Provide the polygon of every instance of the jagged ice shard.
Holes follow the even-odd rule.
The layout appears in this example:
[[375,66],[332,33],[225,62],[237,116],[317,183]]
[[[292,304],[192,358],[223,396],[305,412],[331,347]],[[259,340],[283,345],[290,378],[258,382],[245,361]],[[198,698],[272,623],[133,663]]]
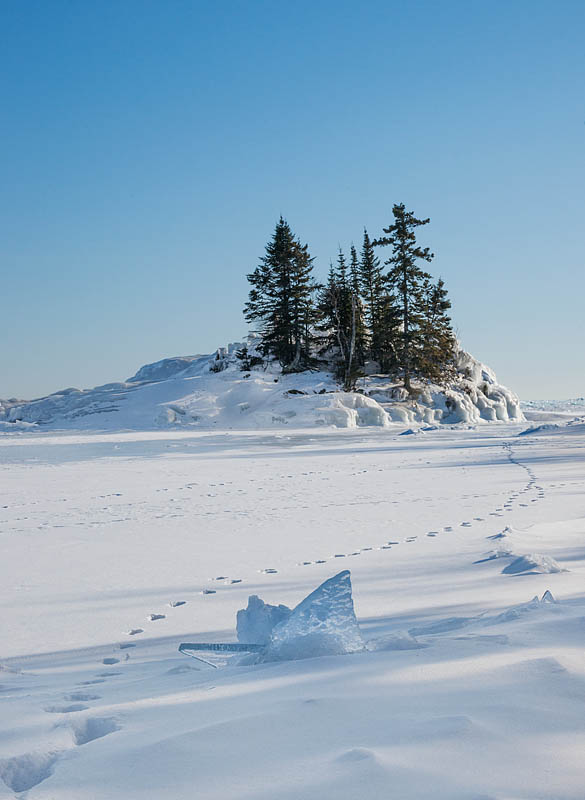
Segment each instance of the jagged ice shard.
[[344,570],[323,583],[300,603],[293,611],[289,618],[282,621],[273,628],[270,642],[262,656],[261,661],[291,660],[331,655],[348,654],[365,650],[365,645],[360,632],[354,610],[350,574],[349,570]]
[[273,630],[276,625],[289,618],[292,612],[290,608],[284,605],[275,606],[265,603],[257,595],[250,595],[248,601],[247,609],[242,609],[237,612],[237,638],[240,643],[246,643],[269,644]]

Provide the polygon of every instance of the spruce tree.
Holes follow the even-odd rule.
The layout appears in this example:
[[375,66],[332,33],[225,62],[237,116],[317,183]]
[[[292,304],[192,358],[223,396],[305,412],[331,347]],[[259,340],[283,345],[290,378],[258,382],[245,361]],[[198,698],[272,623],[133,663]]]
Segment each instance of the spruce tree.
[[387,279],[392,293],[397,297],[400,313],[400,328],[397,332],[396,347],[396,364],[402,374],[404,385],[408,392],[412,393],[412,378],[423,373],[425,364],[422,358],[422,347],[425,301],[425,282],[430,279],[430,275],[419,267],[418,261],[430,262],[434,256],[428,248],[422,248],[416,243],[415,228],[428,224],[430,219],[418,220],[411,212],[407,212],[404,204],[394,204],[393,209],[394,222],[382,231],[387,235],[372,242],[372,246],[391,246],[392,253],[385,263],[389,268]]
[[313,304],[313,295],[316,287],[312,279],[312,260],[307,246],[300,243],[285,220],[281,216],[271,240],[266,244],[266,251],[257,268],[247,276],[251,286],[248,301],[244,310],[245,319],[250,323],[257,323],[261,339],[260,349],[264,356],[276,358],[280,363],[284,371],[300,371],[310,363],[310,339],[314,313]]
[[356,301],[356,356],[357,362],[360,366],[364,366],[367,346],[367,335],[364,306],[361,298],[360,275],[360,264],[356,248],[352,243],[350,250],[350,260],[349,281],[352,293]]
[[368,344],[368,354],[370,358],[379,362],[381,357],[381,336],[380,303],[383,286],[380,262],[375,253],[373,245],[365,228],[364,233],[359,269],[360,277],[360,291],[364,306],[364,316],[369,329]]
[[352,391],[360,374],[360,366],[357,348],[358,310],[359,298],[348,279],[344,254],[339,250],[337,268],[330,267],[327,285],[321,288],[318,306],[320,314],[320,323],[317,328],[325,333],[325,344],[321,351],[322,353],[331,350],[337,351],[336,370],[337,377],[342,380],[345,391]]
[[447,295],[443,279],[439,279],[436,284],[427,279],[424,285],[424,311],[422,329],[420,361],[423,375],[436,383],[442,383],[455,377],[455,360],[457,344],[455,336],[452,329],[451,320],[447,312],[452,307]]

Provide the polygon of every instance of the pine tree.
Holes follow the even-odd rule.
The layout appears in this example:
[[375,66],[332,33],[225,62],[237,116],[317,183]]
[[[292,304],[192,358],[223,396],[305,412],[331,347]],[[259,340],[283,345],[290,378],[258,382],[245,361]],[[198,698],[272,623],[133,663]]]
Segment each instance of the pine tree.
[[246,320],[251,323],[258,323],[261,340],[260,349],[264,356],[276,358],[280,363],[284,371],[299,371],[306,367],[310,360],[310,339],[314,313],[313,296],[316,287],[312,279],[312,260],[307,245],[302,245],[294,235],[288,223],[281,217],[275,228],[274,235],[267,245],[265,254],[255,271],[247,276],[252,288],[244,312]]
[[382,231],[387,235],[372,242],[372,246],[391,246],[392,254],[385,264],[390,268],[387,277],[389,285],[398,302],[400,311],[400,329],[397,333],[396,350],[396,364],[402,375],[407,392],[412,393],[412,378],[423,373],[425,364],[422,358],[422,347],[425,301],[425,283],[431,276],[417,265],[419,261],[430,262],[434,256],[428,248],[422,248],[416,243],[415,228],[429,223],[430,219],[418,220],[411,212],[407,212],[404,204],[394,204],[393,209],[394,222]]
[[360,264],[355,246],[352,244],[350,250],[349,284],[356,303],[356,342],[355,346],[357,363],[362,367],[365,362],[365,357],[367,346],[367,334],[365,320],[364,306],[361,298],[360,277]]
[[424,285],[424,311],[420,359],[422,372],[429,379],[437,383],[442,383],[455,377],[455,358],[457,342],[452,329],[451,320],[447,313],[451,306],[443,280],[439,279],[436,284],[427,279]]
[[325,344],[321,352],[333,350],[337,351],[336,374],[343,382],[344,390],[349,391],[354,389],[357,380],[361,373],[357,348],[358,310],[359,299],[347,275],[347,268],[344,255],[340,249],[336,270],[331,263],[327,283],[321,290],[319,298],[320,323],[317,328],[325,333]]

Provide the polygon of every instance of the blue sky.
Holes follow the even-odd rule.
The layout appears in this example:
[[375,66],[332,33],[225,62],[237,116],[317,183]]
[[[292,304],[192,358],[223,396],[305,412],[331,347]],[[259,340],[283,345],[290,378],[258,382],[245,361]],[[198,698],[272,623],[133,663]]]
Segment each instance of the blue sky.
[[45,0],[1,3],[0,66],[2,165],[0,197],[2,347],[0,351],[0,397],[33,397],[68,386],[84,387],[129,377],[141,364],[168,356],[210,351],[247,331],[241,312],[247,293],[246,273],[254,268],[281,213],[310,248],[321,278],[338,247],[360,242],[364,225],[373,237],[390,221],[392,203],[403,202],[418,215],[432,218],[420,239],[437,253],[430,271],[444,278],[453,303],[453,318],[464,347],[494,367],[500,379],[528,399],[585,395],[583,308],[585,285],[585,2],[391,2],[229,2]]

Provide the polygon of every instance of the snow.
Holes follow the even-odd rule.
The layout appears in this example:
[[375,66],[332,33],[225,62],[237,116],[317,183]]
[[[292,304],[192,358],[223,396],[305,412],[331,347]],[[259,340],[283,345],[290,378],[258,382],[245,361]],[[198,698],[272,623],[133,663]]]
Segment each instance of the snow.
[[543,573],[557,573],[563,571],[562,567],[551,557],[537,554],[527,554],[516,558],[502,570],[502,574],[514,574],[525,573],[529,571]]
[[517,395],[498,383],[494,372],[462,350],[458,354],[458,379],[446,387],[425,383],[419,384],[417,398],[409,398],[401,386],[387,377],[372,374],[359,380],[359,392],[342,392],[330,372],[316,371],[284,375],[275,364],[243,373],[236,352],[246,344],[253,355],[256,340],[251,336],[245,343],[233,343],[210,354],[168,358],[142,367],[127,382],[110,383],[88,390],[70,388],[31,402],[9,401],[0,404],[0,425],[5,429],[15,426],[36,425],[44,429],[95,430],[145,430],[177,428],[252,430],[289,427],[294,428],[336,427],[340,428],[410,426],[434,427],[438,424],[474,424],[524,420]]
[[[578,424],[519,438],[525,421],[470,425],[422,423],[424,434],[402,437],[400,424],[339,428],[270,423],[267,428],[153,427],[153,409],[170,401],[170,379],[135,386],[119,406],[137,404],[118,418],[144,429],[90,431],[98,414],[0,434],[0,537],[0,618],[2,622],[0,669],[0,797],[33,800],[142,800],[150,797],[263,800],[383,798],[451,800],[577,800],[584,795],[583,626],[585,615],[585,433]],[[216,668],[177,652],[180,643],[235,642],[235,616],[256,595],[268,606],[303,609],[315,588],[350,569],[354,615],[364,646],[352,637],[357,652],[300,659],[238,665],[239,654],[217,652]],[[266,375],[256,388],[292,404],[314,395],[283,396],[284,387],[317,387],[322,374],[278,378]],[[217,373],[201,372],[210,398],[238,388],[240,379],[230,366]],[[507,563],[536,557],[555,562],[563,571],[501,574]],[[353,622],[348,591],[331,605],[337,618]],[[318,606],[308,602],[308,620],[319,629]],[[225,415],[223,400],[212,407]]]

